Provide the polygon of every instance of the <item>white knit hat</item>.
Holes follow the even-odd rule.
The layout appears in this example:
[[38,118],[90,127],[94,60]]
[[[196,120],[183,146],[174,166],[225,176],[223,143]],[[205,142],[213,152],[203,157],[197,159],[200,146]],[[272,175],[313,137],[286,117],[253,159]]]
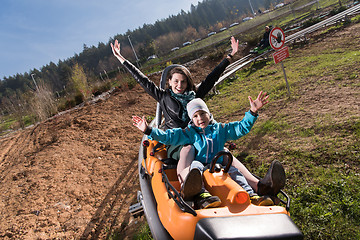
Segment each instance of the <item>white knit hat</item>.
[[206,112],[210,115],[210,112],[207,106],[204,101],[200,98],[196,98],[192,100],[187,104],[187,110],[189,118],[192,120],[193,116],[197,111],[202,110]]

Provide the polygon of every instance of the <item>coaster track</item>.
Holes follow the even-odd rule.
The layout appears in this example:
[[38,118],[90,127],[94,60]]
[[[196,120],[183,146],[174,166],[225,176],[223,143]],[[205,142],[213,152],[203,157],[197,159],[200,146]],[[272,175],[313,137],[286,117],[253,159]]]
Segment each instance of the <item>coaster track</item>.
[[[339,21],[341,21],[350,15],[355,15],[360,13],[360,3],[354,6],[322,21],[307,28],[297,32],[285,38],[285,43],[289,43],[297,39],[301,38],[306,37],[306,35],[320,29],[334,24]],[[272,49],[254,57],[250,54],[234,62],[227,67],[223,74],[215,84],[214,88],[228,77],[240,69],[262,57],[264,57],[275,50]]]

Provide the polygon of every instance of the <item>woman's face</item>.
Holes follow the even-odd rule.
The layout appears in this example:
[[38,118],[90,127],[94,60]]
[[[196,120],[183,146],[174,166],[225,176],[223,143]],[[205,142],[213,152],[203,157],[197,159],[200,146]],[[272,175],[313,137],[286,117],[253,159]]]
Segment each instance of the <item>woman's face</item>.
[[169,79],[169,85],[172,90],[175,94],[182,94],[184,93],[186,89],[188,84],[187,85],[187,80],[186,76],[183,75],[179,73],[174,73],[171,79]]

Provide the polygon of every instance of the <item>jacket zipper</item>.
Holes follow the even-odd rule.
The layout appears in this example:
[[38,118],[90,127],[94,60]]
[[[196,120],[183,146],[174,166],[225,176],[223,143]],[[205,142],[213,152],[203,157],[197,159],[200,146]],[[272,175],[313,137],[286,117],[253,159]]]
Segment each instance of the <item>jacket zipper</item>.
[[207,146],[206,159],[206,164],[208,164],[209,155],[209,151],[210,145],[211,143],[211,152],[213,152],[213,143],[212,139],[206,137],[205,130],[204,128],[202,132],[203,133],[205,141]]

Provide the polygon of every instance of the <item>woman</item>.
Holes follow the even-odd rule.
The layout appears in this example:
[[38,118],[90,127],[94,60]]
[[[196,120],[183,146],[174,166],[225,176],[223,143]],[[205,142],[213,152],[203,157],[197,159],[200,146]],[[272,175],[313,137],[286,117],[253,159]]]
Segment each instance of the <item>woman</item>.
[[232,52],[213,70],[199,86],[196,90],[190,73],[185,67],[177,67],[170,71],[168,80],[169,88],[165,90],[161,89],[148,79],[144,74],[128,61],[120,54],[120,45],[116,39],[114,45],[111,42],[111,47],[114,55],[131,74],[135,79],[145,90],[149,94],[158,102],[159,102],[165,119],[165,129],[181,127],[182,128],[186,127],[190,120],[187,115],[186,110],[186,104],[195,98],[203,98],[213,87],[216,82],[229,64],[231,59],[238,50],[238,41],[233,37],[231,37]]

